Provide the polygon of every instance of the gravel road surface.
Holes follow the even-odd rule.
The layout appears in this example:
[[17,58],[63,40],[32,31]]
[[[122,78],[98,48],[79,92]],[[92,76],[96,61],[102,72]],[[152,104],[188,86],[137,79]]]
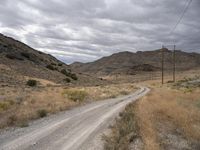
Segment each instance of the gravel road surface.
[[102,134],[107,130],[110,124],[119,113],[121,111],[122,111],[127,104],[134,101],[148,93],[149,89],[145,87],[141,87],[140,89],[133,94],[117,98],[94,102],[83,106],[77,107],[73,109],[41,119],[32,122],[29,127],[23,128],[12,129],[4,130],[0,131],[0,150],[99,150],[103,149],[103,144],[101,138]]

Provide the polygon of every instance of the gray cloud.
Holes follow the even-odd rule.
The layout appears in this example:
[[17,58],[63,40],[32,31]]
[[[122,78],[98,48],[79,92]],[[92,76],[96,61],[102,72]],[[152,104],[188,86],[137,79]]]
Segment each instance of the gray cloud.
[[187,51],[193,51],[200,52],[200,0],[193,0],[192,4],[181,22],[171,36],[169,34],[179,18],[188,0],[173,1],[175,0],[122,0],[47,0],[22,0],[18,1],[8,0],[2,0],[0,3],[0,32],[13,37],[26,43],[34,48],[51,54],[55,56],[59,59],[68,63],[76,61],[81,61],[86,62],[95,60],[101,57],[109,55],[115,52],[124,51],[150,50],[160,48],[162,44],[177,44],[177,48]]

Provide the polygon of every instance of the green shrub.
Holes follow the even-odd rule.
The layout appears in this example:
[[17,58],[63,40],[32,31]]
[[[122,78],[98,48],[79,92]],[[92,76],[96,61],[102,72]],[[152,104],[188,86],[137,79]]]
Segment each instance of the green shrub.
[[119,149],[121,150],[125,150],[129,149],[129,144],[135,139],[139,137],[139,128],[137,120],[134,112],[135,108],[133,104],[129,104],[125,109],[124,111],[120,113],[120,117],[118,118],[116,118],[116,122],[115,123],[111,128],[111,133],[108,135],[103,135],[104,145],[104,149],[107,150],[115,150]]
[[39,54],[44,54],[42,52],[38,51]]
[[175,82],[170,80],[168,81],[166,82],[168,83],[173,83]]
[[60,63],[59,62],[58,66],[62,66],[64,64]]
[[76,90],[73,89],[65,91],[64,95],[65,93],[69,99],[74,101],[77,102],[77,101],[80,102],[84,101],[88,95],[89,94],[85,91],[81,90]]
[[17,120],[17,116],[16,115],[12,115],[8,118],[7,123],[9,125],[14,125],[15,124]]
[[47,111],[45,109],[41,109],[37,111],[38,116],[41,118],[48,116],[47,115]]
[[78,80],[77,76],[75,75],[77,74],[71,73],[71,72],[64,69],[63,68],[60,72],[68,77],[69,77],[74,80]]
[[77,76],[75,76],[77,75],[73,73],[69,75],[71,76],[70,77],[74,80],[78,80]]
[[6,57],[10,59],[25,60],[24,59],[16,54],[6,54]]
[[50,64],[56,66],[56,63],[52,63]]
[[26,58],[29,59],[30,59],[30,54],[26,52],[21,52],[21,55]]
[[32,87],[37,85],[37,81],[35,80],[28,80],[26,84],[29,86],[33,86]]
[[55,68],[55,67],[51,65],[47,65],[46,68],[48,68],[50,70],[57,70],[57,68]]
[[116,98],[117,96],[113,94],[108,97],[110,98]]
[[29,125],[27,120],[23,120],[17,125],[22,128],[26,127],[30,126]]
[[71,81],[69,78],[65,78],[64,81],[68,83],[72,82]]
[[119,92],[121,93],[119,94],[124,95],[128,95],[129,93],[129,92],[124,90]]
[[8,102],[0,102],[0,111],[3,111],[8,109],[10,105]]
[[60,72],[65,75],[68,76],[69,74],[69,72],[68,72],[64,69],[63,68]]

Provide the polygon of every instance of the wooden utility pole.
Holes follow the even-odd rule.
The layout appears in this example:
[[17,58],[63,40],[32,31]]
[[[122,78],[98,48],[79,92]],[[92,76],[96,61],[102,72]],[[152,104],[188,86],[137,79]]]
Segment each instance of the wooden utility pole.
[[162,61],[161,59],[162,67],[162,84],[164,84],[164,46],[162,46]]
[[173,82],[175,82],[175,69],[176,65],[175,67],[176,60],[175,62],[176,57],[175,59],[175,53],[176,45],[174,45],[173,58]]

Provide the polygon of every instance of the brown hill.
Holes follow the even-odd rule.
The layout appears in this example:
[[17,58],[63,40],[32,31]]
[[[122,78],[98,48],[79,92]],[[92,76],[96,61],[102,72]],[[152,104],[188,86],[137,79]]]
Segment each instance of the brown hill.
[[[134,74],[138,72],[158,71],[161,67],[161,57],[162,55],[161,50],[155,50],[153,51],[143,51],[145,52],[139,51],[135,53],[134,53],[126,51],[113,54],[111,56],[105,57],[102,58],[96,61],[88,63],[78,63],[78,62],[71,64],[72,70],[77,70],[80,72],[95,74],[107,75],[110,74]],[[178,50],[176,52],[176,66],[177,70],[183,70],[192,69],[200,67],[200,54],[196,53],[189,53]],[[166,70],[172,69],[173,59],[173,52],[165,48],[164,53],[165,59],[164,57],[165,66],[164,66]]]
[[26,77],[26,76],[34,78],[44,79],[52,81],[58,83],[63,83],[65,78],[69,78],[71,81],[76,80],[76,74],[72,73],[70,67],[64,63],[58,60],[54,57],[48,54],[35,50],[21,42],[20,42],[9,37],[7,37],[0,33],[0,83],[7,82],[13,83],[18,82],[23,82],[24,79],[16,78],[20,76]]

